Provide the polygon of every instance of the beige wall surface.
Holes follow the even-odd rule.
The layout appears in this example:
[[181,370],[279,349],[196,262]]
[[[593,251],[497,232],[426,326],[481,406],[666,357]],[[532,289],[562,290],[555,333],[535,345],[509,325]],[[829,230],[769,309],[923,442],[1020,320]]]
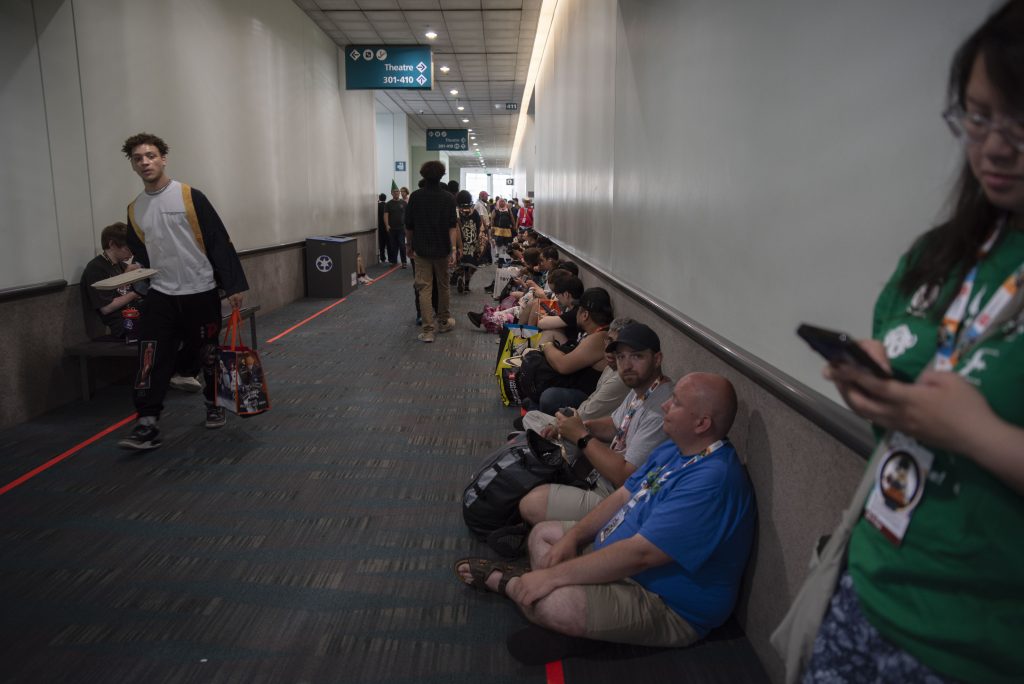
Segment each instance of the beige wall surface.
[[14,73],[0,82],[0,109],[5,119],[25,122],[16,132],[4,126],[3,142],[18,171],[0,191],[0,209],[15,220],[4,224],[5,242],[18,248],[0,255],[0,289],[61,278],[76,283],[85,264],[96,252],[102,227],[125,218],[125,207],[142,188],[119,149],[126,137],[141,130],[158,134],[170,144],[168,174],[204,191],[218,210],[239,250],[267,246],[315,235],[348,232],[374,227],[374,112],[372,91],[346,91],[338,48],[294,3],[275,0],[89,0],[12,0],[2,8],[3,65],[14,65]]
[[734,0],[559,0],[534,92],[536,160],[537,225],[599,264],[820,392],[837,397],[820,377],[820,362],[793,333],[801,321],[869,335],[873,301],[905,248],[938,217],[959,163],[958,149],[942,120],[946,73],[954,49],[996,3],[949,0],[836,2]]

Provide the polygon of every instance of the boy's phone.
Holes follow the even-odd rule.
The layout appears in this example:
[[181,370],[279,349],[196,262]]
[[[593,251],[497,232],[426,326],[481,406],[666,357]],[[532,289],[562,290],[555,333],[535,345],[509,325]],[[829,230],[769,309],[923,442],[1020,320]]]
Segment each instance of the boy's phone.
[[796,332],[802,338],[816,351],[831,363],[849,363],[865,369],[877,377],[883,379],[893,379],[893,375],[885,370],[848,335],[844,333],[816,327],[806,324],[801,324]]

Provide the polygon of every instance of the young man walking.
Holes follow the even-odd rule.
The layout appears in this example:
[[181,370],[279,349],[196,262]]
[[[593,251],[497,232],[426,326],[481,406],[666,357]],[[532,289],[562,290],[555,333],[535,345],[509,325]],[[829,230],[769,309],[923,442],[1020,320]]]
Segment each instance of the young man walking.
[[[450,283],[447,268],[457,263],[458,228],[456,222],[455,198],[441,187],[440,181],[447,169],[441,161],[428,161],[423,164],[420,170],[425,186],[411,194],[406,213],[406,230],[410,256],[414,261],[415,284],[422,321],[422,330],[418,337],[421,342],[430,343],[434,341],[436,331],[445,333],[454,329],[455,322],[450,313]],[[435,315],[431,298],[432,288],[436,282],[438,293],[437,312],[438,324],[435,329]]]
[[160,137],[142,132],[126,140],[122,149],[145,188],[128,207],[128,245],[140,264],[159,270],[152,278],[145,316],[141,319],[139,368],[134,385],[134,400],[139,419],[131,434],[118,443],[124,448],[144,450],[160,446],[158,421],[172,374],[196,375],[201,368],[205,380],[206,428],[220,428],[227,422],[224,408],[215,405],[217,350],[221,321],[219,288],[223,289],[233,309],[239,309],[248,286],[238,255],[216,210],[201,192],[166,176],[168,146]]

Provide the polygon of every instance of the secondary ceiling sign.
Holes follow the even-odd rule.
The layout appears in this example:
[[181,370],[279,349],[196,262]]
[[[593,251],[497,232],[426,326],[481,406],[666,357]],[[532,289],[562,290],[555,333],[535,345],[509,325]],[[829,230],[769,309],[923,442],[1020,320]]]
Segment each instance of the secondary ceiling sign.
[[427,129],[426,147],[427,151],[468,151],[468,129]]
[[422,46],[367,45],[349,45],[345,49],[346,90],[384,89],[415,89],[430,90],[432,86],[432,57],[430,48]]

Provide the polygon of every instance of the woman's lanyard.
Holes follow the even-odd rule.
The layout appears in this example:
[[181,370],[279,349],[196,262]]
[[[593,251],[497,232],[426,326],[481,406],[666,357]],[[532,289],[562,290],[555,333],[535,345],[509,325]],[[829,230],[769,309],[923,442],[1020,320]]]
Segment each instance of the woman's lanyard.
[[[878,462],[874,486],[865,502],[864,517],[874,525],[897,547],[903,542],[916,508],[920,503],[934,463],[934,454],[915,439],[898,431],[886,434],[884,451]],[[957,295],[945,313],[938,334],[938,345],[932,364],[933,370],[950,372],[954,370],[962,354],[986,333],[1020,288],[1024,270],[1024,265],[1019,266],[1002,284],[967,328],[961,329],[967,314],[980,264],[991,251],[1002,232],[1005,223],[1001,222],[979,250],[977,262],[966,275]]]
[[662,382],[666,380],[665,376],[660,376],[642,396],[637,396],[634,392],[634,396],[627,408],[627,411],[617,430],[610,447],[614,451],[623,451],[626,445],[625,443],[632,419],[639,408],[646,401]]
[[642,483],[640,488],[619,510],[606,525],[599,534],[599,540],[602,542],[619,527],[628,513],[639,503],[649,498],[650,494],[657,492],[674,472],[681,471],[711,455],[726,444],[728,440],[718,440],[688,460],[680,466],[671,470],[660,469],[651,471]]
[[977,263],[973,266],[965,278],[956,297],[945,313],[938,335],[938,345],[932,368],[939,371],[950,371],[955,368],[963,351],[968,348],[986,332],[993,322],[1010,302],[1020,287],[1024,269],[1024,264],[1007,277],[966,330],[961,331],[961,327],[966,316],[980,263],[989,253],[1002,232],[1004,224],[1001,222],[979,250]]

